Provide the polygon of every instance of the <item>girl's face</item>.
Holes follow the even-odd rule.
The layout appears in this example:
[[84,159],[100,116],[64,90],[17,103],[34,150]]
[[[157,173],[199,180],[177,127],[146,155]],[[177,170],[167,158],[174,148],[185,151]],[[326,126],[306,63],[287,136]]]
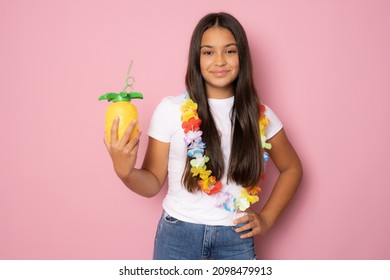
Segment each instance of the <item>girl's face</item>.
[[237,77],[239,72],[239,61],[237,43],[232,33],[227,29],[216,26],[208,29],[203,33],[200,51],[200,63],[201,73],[205,82],[207,94],[209,98],[225,98],[233,95],[233,83]]

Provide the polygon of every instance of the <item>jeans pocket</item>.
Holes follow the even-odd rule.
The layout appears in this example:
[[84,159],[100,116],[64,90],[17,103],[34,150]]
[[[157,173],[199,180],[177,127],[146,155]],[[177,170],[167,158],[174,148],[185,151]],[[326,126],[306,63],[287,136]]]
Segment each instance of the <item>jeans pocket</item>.
[[241,227],[245,225],[246,224],[248,223],[240,223],[232,226],[229,226],[229,228],[233,231],[237,230],[236,229]]
[[244,223],[240,223],[233,226],[229,226],[229,229],[237,234],[241,235],[251,231],[251,229],[243,231],[239,233],[235,232],[235,230],[246,225],[247,224],[249,223],[246,222]]
[[171,216],[164,211],[163,216],[163,218],[162,216],[164,222],[171,224],[176,224],[180,221],[179,220]]

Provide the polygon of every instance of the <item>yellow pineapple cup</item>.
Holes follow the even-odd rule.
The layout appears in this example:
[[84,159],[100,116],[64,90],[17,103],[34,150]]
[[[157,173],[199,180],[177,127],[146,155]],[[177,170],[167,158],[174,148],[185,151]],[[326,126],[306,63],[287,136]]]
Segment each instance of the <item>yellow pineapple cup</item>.
[[113,122],[115,117],[119,117],[118,136],[118,141],[122,138],[127,128],[134,119],[136,124],[130,137],[131,140],[137,133],[138,131],[138,112],[136,107],[131,102],[132,99],[143,99],[143,95],[139,92],[129,92],[123,91],[119,93],[108,93],[100,96],[98,100],[106,100],[112,103],[107,107],[105,115],[105,131],[108,141],[111,142],[111,130]]

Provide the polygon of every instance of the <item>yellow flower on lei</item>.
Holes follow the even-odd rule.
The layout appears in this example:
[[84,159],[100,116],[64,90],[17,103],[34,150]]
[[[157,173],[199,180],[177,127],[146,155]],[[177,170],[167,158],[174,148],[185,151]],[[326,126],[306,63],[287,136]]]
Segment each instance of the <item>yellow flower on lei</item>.
[[244,188],[241,192],[239,197],[236,199],[235,203],[235,207],[236,207],[242,211],[244,211],[250,207],[250,204],[257,203],[255,202],[259,201],[259,197],[257,195],[253,195],[249,194],[247,190]]
[[209,189],[216,184],[216,180],[215,176],[206,176],[197,182],[199,186],[202,190],[203,191],[207,193],[211,190]]
[[208,178],[211,174],[212,172],[211,170],[207,170],[207,166],[205,165],[201,166],[203,167],[193,167],[191,168],[192,176],[194,177],[199,175],[200,178],[204,180],[204,178]]
[[181,107],[182,116],[181,114],[182,121],[187,121],[192,118],[198,119],[197,107],[198,107],[196,103],[191,100],[186,98],[185,102],[184,103]]

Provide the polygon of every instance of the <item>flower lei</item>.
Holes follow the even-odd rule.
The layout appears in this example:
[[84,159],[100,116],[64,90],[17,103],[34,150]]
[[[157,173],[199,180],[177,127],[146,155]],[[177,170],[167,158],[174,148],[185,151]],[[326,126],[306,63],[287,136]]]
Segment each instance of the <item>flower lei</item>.
[[[260,186],[252,186],[248,188],[243,188],[238,197],[234,197],[230,192],[222,192],[222,185],[221,181],[216,181],[216,177],[212,175],[212,171],[208,169],[206,164],[210,159],[204,152],[206,145],[202,140],[202,136],[203,132],[199,129],[202,121],[199,117],[197,111],[198,105],[186,93],[186,97],[184,103],[181,107],[182,116],[181,117],[182,125],[185,135],[184,140],[187,147],[187,156],[191,158],[190,162],[192,175],[193,177],[198,176],[198,185],[203,192],[209,195],[218,195],[217,207],[223,208],[228,211],[234,212],[238,209],[245,211],[251,204],[256,203],[259,199],[258,194],[261,190]],[[266,107],[262,104],[260,108],[260,116],[259,121],[261,145],[263,149],[271,149],[271,144],[266,142],[265,127],[269,124],[269,120],[265,115]],[[264,151],[264,163],[266,163],[269,158],[268,153]]]

